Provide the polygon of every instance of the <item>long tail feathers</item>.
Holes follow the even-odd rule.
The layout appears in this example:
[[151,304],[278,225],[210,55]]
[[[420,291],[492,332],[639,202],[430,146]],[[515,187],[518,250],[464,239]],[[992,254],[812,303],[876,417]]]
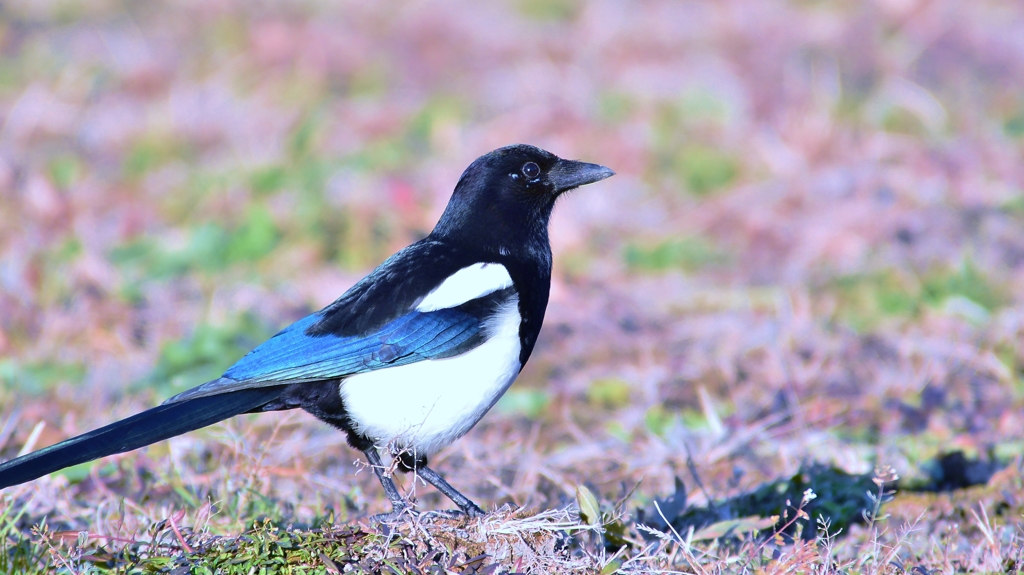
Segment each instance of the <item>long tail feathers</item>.
[[254,410],[280,395],[284,387],[264,387],[247,389],[220,395],[202,397],[177,403],[164,404],[98,429],[4,463],[0,465],[0,489],[30,481],[52,472],[109,455],[126,452]]

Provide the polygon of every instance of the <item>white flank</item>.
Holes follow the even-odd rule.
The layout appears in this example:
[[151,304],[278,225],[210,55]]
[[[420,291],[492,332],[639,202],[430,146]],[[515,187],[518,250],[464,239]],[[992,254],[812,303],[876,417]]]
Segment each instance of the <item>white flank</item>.
[[478,263],[461,269],[446,279],[422,299],[415,309],[421,312],[426,312],[455,307],[477,298],[514,285],[507,270],[503,265],[495,263]]
[[359,374],[345,379],[340,385],[340,391],[347,411],[357,431],[372,439],[380,447],[392,444],[401,449],[409,449],[418,455],[428,455],[446,446],[469,431],[495,403],[516,378],[520,369],[520,354],[518,297],[512,296],[485,325],[486,341],[471,351],[455,357],[421,362]]

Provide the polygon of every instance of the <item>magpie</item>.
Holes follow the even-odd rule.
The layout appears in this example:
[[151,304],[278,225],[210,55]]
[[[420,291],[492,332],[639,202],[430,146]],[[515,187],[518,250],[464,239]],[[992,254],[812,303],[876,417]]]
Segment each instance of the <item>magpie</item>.
[[398,470],[416,473],[453,501],[468,517],[482,516],[485,512],[427,465],[429,456],[469,432],[511,385],[533,352],[548,303],[552,262],[547,226],[556,200],[564,192],[614,176],[613,170],[600,165],[564,159],[530,145],[511,145],[480,156],[464,171],[438,223],[429,235],[394,254],[330,305],[292,324],[238,360],[222,376],[174,396],[158,406],[109,425],[0,464],[0,490],[73,465],[135,449],[245,413],[301,409],[346,433],[348,444],[364,453],[394,509],[383,518],[397,517],[413,508],[401,495],[381,457],[381,451],[393,458]]

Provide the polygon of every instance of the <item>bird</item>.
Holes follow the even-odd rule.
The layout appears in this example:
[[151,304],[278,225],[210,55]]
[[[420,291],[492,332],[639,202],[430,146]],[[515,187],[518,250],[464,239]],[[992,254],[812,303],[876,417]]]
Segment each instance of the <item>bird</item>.
[[504,394],[526,364],[536,344],[548,302],[553,260],[547,227],[557,198],[571,190],[609,178],[616,173],[603,165],[564,159],[532,145],[518,144],[496,149],[477,158],[463,172],[441,217],[429,235],[392,255],[334,302],[288,326],[238,360],[218,378],[175,395],[158,406],[84,434],[0,464],[0,489],[28,482],[60,469],[149,445],[241,414],[300,409],[345,433],[348,445],[364,454],[390,502],[393,511],[377,516],[384,521],[419,512],[399,491],[380,455],[390,456],[397,470],[414,473],[435,487],[471,519],[486,512],[429,467],[427,458],[469,432]]

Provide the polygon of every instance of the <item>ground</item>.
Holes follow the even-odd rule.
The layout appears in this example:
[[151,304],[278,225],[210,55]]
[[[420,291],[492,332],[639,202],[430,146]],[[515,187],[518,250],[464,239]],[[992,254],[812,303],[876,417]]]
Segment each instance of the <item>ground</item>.
[[[430,231],[463,167],[483,152],[518,141],[614,168],[618,176],[562,198],[550,226],[556,268],[545,326],[533,357],[514,387],[471,433],[433,459],[434,467],[493,514],[479,521],[428,515],[390,528],[367,520],[390,507],[378,483],[340,434],[300,412],[246,416],[137,451],[73,468],[0,493],[0,572],[443,572],[966,572],[1021,571],[1024,503],[1024,194],[1024,11],[1016,2],[935,0],[813,1],[554,0],[363,2],[69,2],[48,0],[0,5],[0,458],[5,459],[125,417],[210,378],[285,324],[329,303],[389,254]],[[451,507],[431,488],[402,475],[398,481],[424,511]]]

